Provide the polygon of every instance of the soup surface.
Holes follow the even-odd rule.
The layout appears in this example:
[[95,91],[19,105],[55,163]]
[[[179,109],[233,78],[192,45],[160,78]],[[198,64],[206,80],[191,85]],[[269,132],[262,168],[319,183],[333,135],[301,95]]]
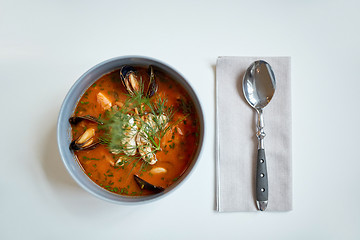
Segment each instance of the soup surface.
[[[162,71],[152,69],[153,76],[150,72],[150,68],[143,66],[137,66],[135,75],[128,78],[129,82],[136,85],[135,79],[138,84],[135,90],[124,83],[124,78],[120,77],[121,68],[103,76],[87,89],[76,106],[72,119],[76,119],[80,121],[71,121],[72,125],[73,144],[78,143],[70,147],[74,152],[80,165],[91,180],[106,190],[123,195],[137,196],[153,194],[159,191],[152,191],[136,181],[134,175],[156,187],[156,190],[168,188],[183,174],[191,162],[198,147],[199,135],[199,124],[198,117],[191,99],[183,87]],[[156,85],[153,89],[155,93],[151,96],[146,94],[152,91],[148,89],[155,80]],[[89,120],[77,118],[77,117],[93,117]]]

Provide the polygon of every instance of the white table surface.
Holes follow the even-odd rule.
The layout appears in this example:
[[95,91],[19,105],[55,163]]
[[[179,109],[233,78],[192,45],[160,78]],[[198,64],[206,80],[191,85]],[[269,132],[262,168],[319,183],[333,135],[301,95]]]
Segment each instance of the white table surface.
[[[90,0],[56,1],[2,1],[0,3],[0,50],[1,112],[0,239],[237,239],[360,239],[359,181],[360,171],[358,128],[359,113],[356,107],[360,88],[358,72],[360,64],[359,1],[142,1],[94,1]],[[206,121],[206,138],[201,159],[194,172],[182,187],[165,198],[145,205],[133,206],[115,205],[98,199],[79,187],[67,172],[59,156],[56,139],[56,122],[62,101],[76,79],[95,64],[112,57],[135,54],[153,57],[172,65],[186,77],[197,92],[202,103]],[[292,56],[293,158],[294,210],[286,213],[215,213],[215,130],[215,65],[217,56]]]

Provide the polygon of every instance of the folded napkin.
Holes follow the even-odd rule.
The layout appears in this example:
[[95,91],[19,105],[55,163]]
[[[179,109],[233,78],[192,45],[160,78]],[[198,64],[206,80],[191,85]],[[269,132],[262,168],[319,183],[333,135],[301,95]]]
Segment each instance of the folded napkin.
[[256,211],[255,180],[257,151],[256,124],[256,112],[246,101],[242,89],[242,80],[246,70],[252,62],[262,59],[268,62],[272,67],[276,80],[276,91],[271,101],[264,109],[265,136],[264,143],[267,162],[269,197],[267,211],[290,211],[292,207],[292,169],[291,128],[291,106],[290,57],[219,57],[216,66],[216,112],[217,116],[216,123],[216,142],[217,152],[216,156],[217,184],[217,210],[221,212],[242,211]]

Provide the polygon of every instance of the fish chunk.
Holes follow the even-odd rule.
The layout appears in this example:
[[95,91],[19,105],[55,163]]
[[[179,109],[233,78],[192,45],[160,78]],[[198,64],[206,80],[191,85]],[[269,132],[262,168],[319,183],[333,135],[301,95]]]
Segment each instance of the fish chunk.
[[107,110],[111,108],[112,106],[112,104],[108,97],[103,93],[101,92],[100,91],[97,95],[97,102],[101,105],[104,110]]
[[125,146],[126,150],[124,150],[124,153],[129,156],[132,156],[136,154],[136,141],[135,139],[138,132],[138,128],[135,121],[133,117],[132,116],[129,120],[129,123],[125,126],[122,127],[125,129],[126,129],[125,134],[126,138],[125,136],[122,140],[122,144]]
[[164,115],[156,116],[150,113],[150,114],[146,115],[144,123],[142,127],[139,131],[136,138],[136,142],[139,150],[140,155],[142,156],[143,160],[147,162],[151,165],[155,164],[157,161],[155,151],[152,147],[151,148],[152,144],[148,137],[148,134],[154,134],[165,127],[167,124],[167,117]]
[[110,151],[114,154],[118,154],[122,152],[126,154],[128,156],[133,156],[135,155],[137,150],[136,143],[136,137],[138,132],[138,128],[134,119],[134,118],[129,116],[128,114],[129,118],[128,123],[123,125],[122,127],[124,130],[124,136],[121,141],[121,145],[125,148],[121,151],[120,149],[111,149]]

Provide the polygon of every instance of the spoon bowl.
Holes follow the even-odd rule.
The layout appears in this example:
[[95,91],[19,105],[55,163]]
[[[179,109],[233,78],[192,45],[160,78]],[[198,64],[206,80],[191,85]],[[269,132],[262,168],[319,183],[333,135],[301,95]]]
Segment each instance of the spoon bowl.
[[256,61],[250,65],[245,74],[243,81],[243,90],[245,97],[247,101],[252,107],[256,109],[263,108],[269,103],[275,93],[276,85],[275,77],[271,67],[268,63],[262,60],[258,60],[260,61]]
[[264,143],[264,139],[266,135],[264,131],[263,108],[266,107],[271,100],[275,92],[276,86],[275,76],[270,65],[266,62],[262,60],[258,60],[251,64],[244,75],[243,82],[243,91],[245,98],[251,107],[255,109],[258,115],[257,124],[257,131],[256,135],[258,139],[258,154],[257,159],[256,182],[256,198],[257,206],[260,211],[264,211],[267,207],[268,201],[268,181]]

